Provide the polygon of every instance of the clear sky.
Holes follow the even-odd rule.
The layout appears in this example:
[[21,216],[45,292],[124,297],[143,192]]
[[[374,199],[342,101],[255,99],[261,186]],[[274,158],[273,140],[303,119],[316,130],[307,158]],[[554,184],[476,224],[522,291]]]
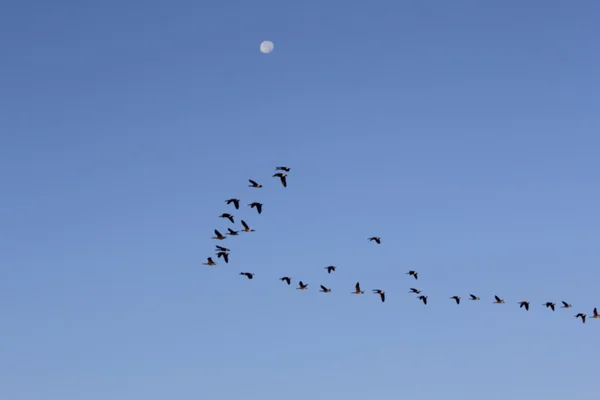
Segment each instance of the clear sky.
[[[583,324],[573,316],[600,306],[600,230],[600,52],[600,4],[596,1],[251,1],[47,1],[7,0],[0,13],[0,398],[8,400],[317,399],[597,399],[599,319]],[[219,243],[232,249],[230,262],[211,268],[200,265],[214,252],[213,228],[223,231],[231,224],[217,216],[228,210],[257,230]],[[277,164],[291,166],[287,189],[271,177]],[[448,297],[475,293],[483,300],[456,305]],[[542,302],[572,302],[573,309],[549,311]],[[417,286],[430,298],[426,307],[407,291]],[[273,40],[276,49],[268,56],[258,52],[262,40]],[[239,212],[223,202],[232,196],[243,200]],[[254,200],[265,203],[261,216],[246,205]],[[385,289],[388,300],[382,304],[370,290]],[[519,300],[531,300],[531,312],[517,308]],[[366,295],[350,295],[358,279]],[[247,188],[249,177],[265,185],[262,189]],[[291,287],[277,280],[286,274],[295,279]],[[299,278],[310,285],[307,291],[295,290]],[[505,305],[492,305],[494,293],[507,300]],[[321,283],[334,289],[329,295],[316,291]],[[242,270],[257,274],[252,282],[239,274]],[[405,274],[410,268],[419,271],[419,281]],[[331,263],[339,268],[329,276],[323,268]],[[381,246],[366,240],[381,235]]]

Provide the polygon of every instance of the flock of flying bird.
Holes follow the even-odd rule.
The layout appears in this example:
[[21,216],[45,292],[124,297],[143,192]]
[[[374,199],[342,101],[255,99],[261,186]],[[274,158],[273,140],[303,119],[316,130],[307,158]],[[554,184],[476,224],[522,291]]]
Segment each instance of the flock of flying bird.
[[[279,179],[283,187],[287,187],[287,173],[290,172],[290,167],[278,166],[273,177]],[[227,236],[235,236],[239,235],[240,231],[228,227],[225,236],[219,230],[215,229],[213,239],[221,241],[227,239]],[[227,264],[229,261],[230,249],[222,246],[216,245],[216,255],[218,259],[222,258]],[[414,288],[410,288],[410,293],[416,294],[418,300],[422,301],[427,306],[428,296],[421,294],[421,290]],[[232,205],[237,210],[239,210],[241,200],[236,198],[232,198],[225,201],[227,205]],[[257,213],[261,215],[263,204],[255,201],[247,205],[251,208],[256,209]],[[227,219],[234,225],[235,221],[234,215],[227,213],[223,213],[218,217]],[[243,219],[240,222],[243,228],[241,232],[255,232]],[[378,289],[373,289],[372,292],[380,296],[381,302],[385,302],[385,291]],[[350,293],[358,295],[364,294],[360,286],[360,282],[356,282],[354,291]],[[263,185],[249,178],[249,188],[262,188]],[[519,307],[529,311],[530,305],[530,301],[519,301]],[[297,290],[307,290],[309,285],[299,280]],[[557,303],[547,302],[541,305],[554,311]],[[578,313],[573,317],[581,319],[582,323],[586,322],[587,315],[584,313]],[[368,238],[368,240],[377,244],[381,244],[381,237],[375,236]],[[203,265],[212,266],[218,265],[210,256]],[[418,271],[411,270],[406,273],[418,281]],[[240,272],[240,275],[244,276],[249,279],[254,279],[254,274],[249,272]],[[280,278],[281,281],[291,285],[292,280],[288,275]],[[320,284],[320,292],[329,293],[333,290]],[[505,304],[505,300],[496,295],[494,304]],[[462,297],[456,295],[449,298],[455,301],[457,305],[461,302]],[[594,307],[591,318],[596,319],[600,319],[600,315]],[[468,300],[479,302],[480,298],[470,293]],[[325,268],[329,274],[336,270],[336,266],[330,265]],[[564,301],[561,301],[562,305],[560,308],[572,308],[572,305]]]

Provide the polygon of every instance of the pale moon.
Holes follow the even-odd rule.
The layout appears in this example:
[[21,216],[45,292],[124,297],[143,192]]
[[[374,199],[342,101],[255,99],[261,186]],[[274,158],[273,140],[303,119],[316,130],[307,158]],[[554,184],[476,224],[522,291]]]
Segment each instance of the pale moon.
[[273,42],[269,41],[263,41],[260,45],[260,51],[265,54],[267,54],[273,51],[274,46]]

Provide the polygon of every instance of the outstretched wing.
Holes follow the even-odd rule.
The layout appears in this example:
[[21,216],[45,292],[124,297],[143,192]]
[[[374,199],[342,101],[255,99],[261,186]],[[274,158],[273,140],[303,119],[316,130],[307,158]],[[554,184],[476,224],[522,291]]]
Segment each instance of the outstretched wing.
[[248,230],[249,228],[249,227],[245,221],[243,220],[241,220],[241,224],[245,227],[244,228]]

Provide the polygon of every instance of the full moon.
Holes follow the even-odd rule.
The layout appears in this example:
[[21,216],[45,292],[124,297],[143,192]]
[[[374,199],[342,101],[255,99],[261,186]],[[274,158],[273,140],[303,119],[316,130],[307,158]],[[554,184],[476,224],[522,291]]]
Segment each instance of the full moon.
[[269,41],[263,41],[260,45],[260,51],[265,54],[267,54],[273,51],[274,46],[273,42]]

